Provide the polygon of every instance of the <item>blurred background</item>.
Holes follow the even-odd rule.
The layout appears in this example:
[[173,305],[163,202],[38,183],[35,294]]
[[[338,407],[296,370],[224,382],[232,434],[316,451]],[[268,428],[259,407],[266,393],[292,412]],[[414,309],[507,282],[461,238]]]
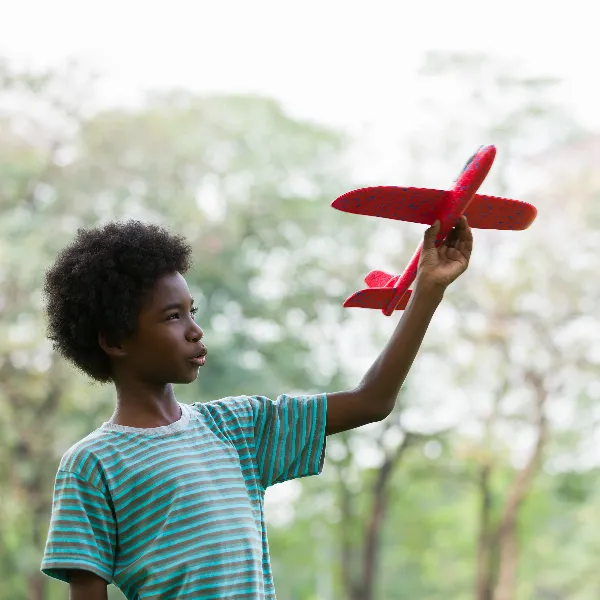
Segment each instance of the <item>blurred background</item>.
[[[53,600],[66,597],[68,587],[39,574],[49,520],[54,476],[62,453],[110,417],[115,402],[111,388],[91,384],[52,352],[45,331],[41,288],[46,268],[79,228],[131,217],[161,224],[189,238],[196,262],[188,276],[212,356],[197,382],[175,390],[183,402],[203,401],[229,395],[335,391],[356,385],[392,331],[399,317],[340,307],[370,269],[402,270],[423,233],[424,226],[349,215],[329,206],[343,192],[370,184],[449,188],[468,157],[482,144],[496,144],[497,160],[480,191],[529,201],[538,207],[539,217],[526,232],[475,230],[475,249],[469,270],[447,293],[390,419],[331,439],[323,475],[275,486],[266,495],[273,572],[279,600],[590,600],[600,598],[599,340],[600,111],[597,59],[600,54],[594,6],[583,1],[555,4],[530,0],[429,2],[306,0],[302,3],[108,0],[101,2],[22,0],[0,8],[0,600]],[[111,586],[110,600],[124,597]]]

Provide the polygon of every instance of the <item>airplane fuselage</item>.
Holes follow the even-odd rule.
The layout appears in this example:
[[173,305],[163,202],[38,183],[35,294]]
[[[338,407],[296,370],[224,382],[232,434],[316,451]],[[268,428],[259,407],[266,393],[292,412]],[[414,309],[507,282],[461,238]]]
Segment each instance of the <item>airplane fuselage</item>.
[[[436,245],[443,241],[466,210],[488,173],[493,163],[496,153],[495,145],[482,146],[469,160],[448,195],[446,200],[441,206],[434,220],[440,220],[440,230],[436,238]],[[404,295],[409,289],[416,277],[422,249],[422,242],[416,250],[405,270],[399,277],[394,286],[396,292],[389,303],[382,311],[386,316],[390,316],[394,311]]]

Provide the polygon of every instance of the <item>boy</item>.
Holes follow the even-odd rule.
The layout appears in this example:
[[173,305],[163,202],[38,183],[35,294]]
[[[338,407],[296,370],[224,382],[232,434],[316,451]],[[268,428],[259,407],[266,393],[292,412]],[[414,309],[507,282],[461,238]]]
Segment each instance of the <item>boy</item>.
[[182,404],[175,398],[172,383],[192,383],[207,360],[207,351],[184,276],[190,265],[190,249],[183,239],[155,226],[133,221],[80,231],[74,243],[63,250],[47,274],[45,286],[50,337],[56,350],[94,380],[113,383],[116,391],[116,407],[110,420],[71,448],[62,457],[56,478],[51,522],[41,571],[69,583],[72,600],[106,600],[108,584],[112,582],[130,599],[275,599],[263,511],[264,490],[272,484],[322,472],[326,436],[381,420],[389,414],[446,287],[467,268],[472,250],[472,232],[463,216],[445,241],[436,247],[437,222],[427,230],[413,296],[388,344],[355,390],[305,397],[281,396],[275,401],[259,396],[232,397],[206,403]]

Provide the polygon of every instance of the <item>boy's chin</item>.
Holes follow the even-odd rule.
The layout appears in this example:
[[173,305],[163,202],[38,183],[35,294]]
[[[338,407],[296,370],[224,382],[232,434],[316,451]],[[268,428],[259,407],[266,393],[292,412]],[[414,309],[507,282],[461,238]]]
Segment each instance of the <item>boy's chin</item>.
[[178,378],[173,380],[172,383],[177,384],[188,384],[194,382],[198,377],[198,370],[194,370],[194,371],[188,374],[181,376],[181,374]]

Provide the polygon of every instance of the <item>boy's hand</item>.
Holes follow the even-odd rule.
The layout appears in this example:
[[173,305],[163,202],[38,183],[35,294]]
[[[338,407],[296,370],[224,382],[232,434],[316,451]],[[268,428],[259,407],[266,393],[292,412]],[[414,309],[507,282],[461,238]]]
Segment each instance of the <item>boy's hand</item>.
[[435,240],[440,228],[440,222],[436,221],[431,227],[426,230],[424,237],[422,253],[420,258],[416,284],[443,290],[467,269],[472,251],[473,243],[472,231],[467,222],[466,217],[462,216],[457,224],[450,232],[444,241],[436,247]]

